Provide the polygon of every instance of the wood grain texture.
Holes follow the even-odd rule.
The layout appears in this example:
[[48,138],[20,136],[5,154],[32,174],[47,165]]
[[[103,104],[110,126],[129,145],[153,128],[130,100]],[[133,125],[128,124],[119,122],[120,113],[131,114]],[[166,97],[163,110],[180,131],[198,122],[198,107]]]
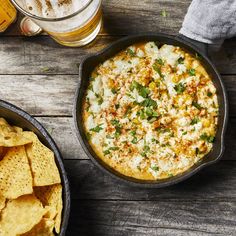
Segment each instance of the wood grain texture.
[[[130,34],[140,32],[158,32],[177,33],[181,27],[182,21],[189,5],[191,1],[189,0],[147,0],[143,1],[129,0],[118,0],[120,1],[112,0],[103,0],[103,12],[104,20],[105,24],[101,34],[106,34],[110,33],[122,35],[126,34]],[[19,14],[18,20],[15,25],[9,28],[5,33],[5,35],[20,35],[19,27],[22,16]],[[166,18],[161,14],[164,9],[166,12]]]
[[[40,116],[71,116],[72,114],[73,104],[75,91],[78,85],[79,80],[78,75],[0,75],[0,98],[7,101],[12,103],[20,107],[28,112],[33,115]],[[231,76],[223,76],[224,81],[229,95],[230,113],[232,117],[236,116],[236,76]]]
[[71,185],[72,199],[83,200],[89,199],[98,200],[136,200],[134,201],[141,200],[174,200],[178,199],[182,201],[186,200],[187,201],[203,200],[208,201],[222,200],[227,201],[236,201],[236,191],[235,187],[236,183],[236,161],[221,161],[216,164],[206,167],[195,175],[183,182],[172,186],[160,189],[145,189],[132,187],[120,182],[104,173],[99,169],[89,160],[82,160],[78,161],[74,160],[65,160],[65,166],[68,173],[70,184]]
[[[0,74],[78,74],[78,66],[85,56],[92,53],[96,53],[107,46],[112,42],[120,38],[120,36],[98,36],[94,42],[82,48],[66,48],[54,42],[53,40],[46,36],[39,36],[34,38],[18,37],[0,37]],[[223,74],[236,74],[236,39],[226,40],[220,51],[217,52],[210,50],[210,57],[216,65],[219,71]]]
[[79,235],[84,236],[90,235],[103,236],[147,236],[151,235],[170,236],[184,236],[188,235],[192,236],[221,235],[235,235],[235,223],[236,202],[214,201],[209,202],[202,200],[197,201],[173,200],[162,200],[154,202],[144,201],[72,201],[72,211],[67,235],[71,236],[75,236]]

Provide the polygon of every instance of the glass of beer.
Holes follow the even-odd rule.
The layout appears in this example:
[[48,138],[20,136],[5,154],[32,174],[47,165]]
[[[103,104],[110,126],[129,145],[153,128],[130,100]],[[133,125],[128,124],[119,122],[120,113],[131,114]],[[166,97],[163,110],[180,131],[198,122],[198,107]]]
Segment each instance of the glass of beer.
[[74,47],[86,45],[94,39],[100,31],[102,23],[102,17],[101,4],[102,0],[11,0],[18,10],[28,17],[36,23],[56,41],[62,45]]

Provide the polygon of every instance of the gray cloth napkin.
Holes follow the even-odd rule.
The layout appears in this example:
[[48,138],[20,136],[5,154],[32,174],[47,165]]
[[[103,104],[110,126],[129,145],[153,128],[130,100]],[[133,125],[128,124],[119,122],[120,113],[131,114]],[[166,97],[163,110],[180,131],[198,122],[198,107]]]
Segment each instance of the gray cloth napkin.
[[180,33],[192,39],[202,42],[210,44],[217,44],[219,45],[223,43],[224,39],[236,36],[236,0],[193,0],[184,19]]

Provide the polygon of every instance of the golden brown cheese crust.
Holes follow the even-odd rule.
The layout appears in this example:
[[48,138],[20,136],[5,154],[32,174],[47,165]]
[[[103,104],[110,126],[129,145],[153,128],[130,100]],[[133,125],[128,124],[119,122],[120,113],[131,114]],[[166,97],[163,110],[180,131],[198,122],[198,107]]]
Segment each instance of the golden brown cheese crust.
[[167,178],[176,175],[185,171],[203,158],[212,148],[217,126],[218,104],[216,89],[211,79],[201,63],[200,59],[177,47],[166,45],[159,47],[153,42],[135,44],[96,67],[91,76],[83,108],[83,115],[84,127],[91,145],[99,157],[110,166],[122,174],[139,179],[151,180]]

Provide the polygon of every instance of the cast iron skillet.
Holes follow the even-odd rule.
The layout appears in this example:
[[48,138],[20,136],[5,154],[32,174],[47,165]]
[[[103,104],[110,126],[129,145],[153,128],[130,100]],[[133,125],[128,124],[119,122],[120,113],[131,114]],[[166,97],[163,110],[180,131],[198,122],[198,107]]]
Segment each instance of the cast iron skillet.
[[27,113],[19,108],[7,102],[0,100],[0,116],[6,119],[11,125],[15,125],[20,127],[24,129],[24,130],[28,130],[32,131],[37,135],[41,142],[54,152],[56,164],[60,173],[63,190],[63,209],[62,214],[61,231],[59,236],[66,236],[66,229],[68,224],[68,220],[70,211],[70,193],[69,184],[66,172],[64,168],[62,160],[62,156],[57,146],[51,137],[42,125],[35,119]]
[[[221,78],[215,67],[211,62],[206,55],[206,48],[204,44],[197,43],[195,41],[191,41],[187,38],[181,35],[175,37],[163,34],[155,34],[151,35],[144,35],[130,36],[123,38],[112,44],[102,51],[96,54],[91,55],[84,59],[80,66],[79,70],[80,82],[77,89],[75,97],[73,114],[78,138],[83,148],[94,164],[98,166],[104,172],[123,182],[140,187],[153,187],[157,188],[172,185],[184,180],[190,177],[204,167],[214,163],[221,158],[224,150],[224,139],[228,116],[228,104],[226,91]],[[212,78],[215,86],[216,86],[219,106],[219,120],[218,129],[212,151],[207,155],[198,163],[185,172],[173,177],[167,179],[150,181],[140,180],[122,175],[105,164],[96,154],[88,143],[83,125],[82,114],[82,106],[87,88],[90,75],[91,73],[98,64],[110,58],[130,45],[139,42],[144,42],[146,41],[154,41],[159,43],[160,45],[167,44],[178,46],[188,51],[194,55],[197,53],[201,58],[203,65]],[[195,42],[196,46],[191,43]]]

